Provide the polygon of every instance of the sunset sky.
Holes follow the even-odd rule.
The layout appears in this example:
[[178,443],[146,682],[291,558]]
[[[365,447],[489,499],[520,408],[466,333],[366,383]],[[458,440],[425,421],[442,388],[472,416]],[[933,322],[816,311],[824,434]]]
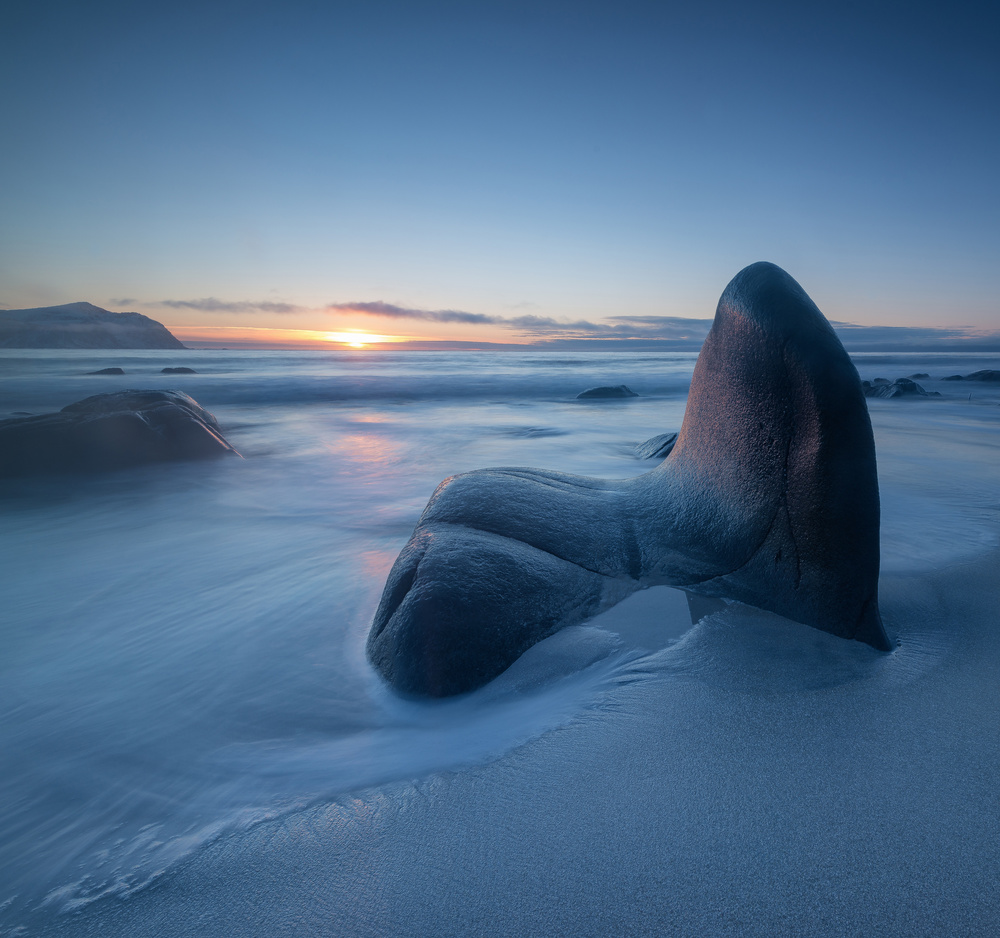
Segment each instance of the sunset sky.
[[104,308],[145,312],[189,342],[310,341],[356,329],[397,338],[526,343],[555,338],[639,339],[686,332],[672,317],[710,318],[721,290],[736,271],[755,260],[771,260],[795,275],[831,319],[868,325],[1000,329],[997,287],[1000,250],[1000,34],[994,5],[836,4],[504,2],[128,3],[14,1],[1,30],[0,308],[23,308],[86,300]]

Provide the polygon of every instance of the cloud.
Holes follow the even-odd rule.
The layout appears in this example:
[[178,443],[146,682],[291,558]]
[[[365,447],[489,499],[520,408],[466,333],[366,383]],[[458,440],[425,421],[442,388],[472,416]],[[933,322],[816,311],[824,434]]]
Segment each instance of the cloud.
[[1000,350],[1000,332],[964,326],[947,327],[893,326],[868,326],[851,323],[831,322],[846,349],[854,351],[880,351],[884,350],[911,351],[989,351]]
[[507,321],[500,317],[455,310],[425,310],[402,307],[380,301],[332,303],[327,306],[327,311],[346,312],[358,312],[390,318],[401,319],[412,319],[448,323],[481,324],[499,324]]
[[126,306],[138,305],[141,301],[135,298],[128,297],[124,298],[112,298],[107,300],[108,304],[112,306],[117,306],[119,307]]
[[206,298],[186,300],[164,300],[156,301],[153,305],[161,306],[175,309],[184,309],[231,314],[250,313],[290,314],[304,311],[308,308],[296,304],[266,301],[224,301],[211,297]]
[[579,338],[595,337],[606,338],[667,338],[704,340],[712,320],[648,316],[644,317],[622,316],[609,317],[607,322],[595,322],[584,320],[568,322],[531,314],[509,317],[456,310],[428,310],[404,307],[380,301],[356,301],[328,304],[327,311],[346,312],[357,312],[390,318],[477,325],[494,325],[534,337],[557,336]]

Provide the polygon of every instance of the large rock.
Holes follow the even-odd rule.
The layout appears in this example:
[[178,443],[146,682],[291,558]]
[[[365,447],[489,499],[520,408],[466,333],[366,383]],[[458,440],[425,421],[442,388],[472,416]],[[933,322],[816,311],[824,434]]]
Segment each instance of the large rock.
[[655,469],[636,478],[614,481],[525,468],[485,469],[448,478],[436,490],[389,575],[367,644],[369,660],[392,686],[406,693],[441,696],[472,690],[497,676],[531,645],[558,630],[604,610],[637,589],[665,583],[707,596],[734,598],[831,633],[885,650],[891,648],[878,612],[879,506],[873,436],[858,374],[831,327],[801,287],[779,267],[760,262],[741,271],[726,288],[695,369],[682,428],[671,454]]
[[0,348],[75,348],[98,349],[181,349],[186,347],[160,323],[137,312],[114,313],[86,302],[79,302],[57,306],[38,308],[0,311]]
[[153,462],[208,458],[237,452],[224,438],[215,417],[187,395],[177,391],[127,390],[97,395],[67,406],[57,413],[0,420],[0,477],[19,477],[39,474],[106,471]]

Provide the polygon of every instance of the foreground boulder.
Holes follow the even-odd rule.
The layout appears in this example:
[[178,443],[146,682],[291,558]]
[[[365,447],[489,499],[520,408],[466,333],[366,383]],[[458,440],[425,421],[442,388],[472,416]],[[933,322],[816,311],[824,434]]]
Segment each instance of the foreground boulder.
[[858,374],[828,322],[798,284],[775,264],[757,263],[741,271],[726,288],[695,369],[682,428],[669,456],[650,473],[617,482],[525,468],[478,470],[446,479],[436,490],[389,574],[366,646],[370,661],[393,687],[407,693],[442,696],[473,690],[497,676],[530,646],[563,627],[600,613],[639,588],[666,584],[707,596],[740,600],[836,635],[887,650],[891,648],[878,612],[879,504],[873,435]]
[[187,395],[177,391],[143,390],[126,390],[96,395],[66,407],[57,413],[0,420],[0,477],[19,477],[47,473],[95,472],[117,469],[154,462],[208,458],[237,452],[224,438],[215,417]]

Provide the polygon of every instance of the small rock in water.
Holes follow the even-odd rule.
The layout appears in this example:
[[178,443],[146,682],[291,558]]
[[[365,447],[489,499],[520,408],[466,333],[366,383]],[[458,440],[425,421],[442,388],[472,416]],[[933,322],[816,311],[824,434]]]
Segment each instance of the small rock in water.
[[165,367],[161,370],[161,374],[198,374],[195,370],[191,368],[183,366],[176,367]]
[[640,396],[627,386],[622,384],[615,386],[605,386],[590,388],[578,394],[576,399],[619,399],[636,397]]
[[63,408],[61,412],[0,420],[0,477],[19,477],[50,473],[75,473],[113,470],[153,462],[207,458],[230,453],[240,455],[224,438],[215,417],[186,394],[168,390],[126,390],[93,396]]
[[641,459],[664,458],[673,450],[677,437],[677,432],[667,432],[656,436],[636,445],[635,450],[637,457]]
[[911,379],[927,379],[931,376],[927,373],[915,373],[908,376]]
[[909,378],[899,378],[890,383],[881,379],[875,379],[875,383],[861,382],[865,397],[886,399],[907,396],[928,397],[935,396],[941,396],[939,392],[928,392]]
[[893,384],[888,379],[880,377],[873,378],[873,384],[880,386],[888,385]]
[[87,373],[90,375],[125,375],[124,370],[120,367],[110,367]]

